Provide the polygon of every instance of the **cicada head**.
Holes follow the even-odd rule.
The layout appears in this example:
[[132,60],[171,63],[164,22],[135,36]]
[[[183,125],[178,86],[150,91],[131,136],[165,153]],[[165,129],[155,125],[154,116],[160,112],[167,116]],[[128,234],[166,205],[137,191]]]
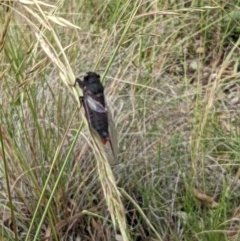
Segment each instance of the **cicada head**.
[[92,94],[96,95],[99,94],[103,94],[104,90],[104,88],[100,80],[100,75],[94,72],[87,72],[87,73],[84,77],[83,81],[85,89],[92,92]]

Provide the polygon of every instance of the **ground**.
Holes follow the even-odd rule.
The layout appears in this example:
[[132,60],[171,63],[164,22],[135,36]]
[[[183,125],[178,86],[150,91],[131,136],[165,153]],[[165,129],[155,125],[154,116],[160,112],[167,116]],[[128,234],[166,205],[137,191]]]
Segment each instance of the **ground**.
[[[240,23],[239,0],[234,0],[231,4],[220,1],[119,1],[102,0],[97,2],[91,1],[14,1],[1,1],[0,6],[1,35],[0,40],[1,135],[1,154],[0,196],[1,232],[2,240],[68,240],[79,240],[194,241],[220,241],[239,240],[239,193],[240,185],[239,152],[240,148],[239,129],[239,78],[239,29]],[[111,125],[118,135],[119,158],[114,161],[108,145],[102,146],[95,135],[91,135],[78,98],[82,93],[74,84],[76,77],[82,77],[87,71],[97,71],[105,87],[105,97],[113,117]]]

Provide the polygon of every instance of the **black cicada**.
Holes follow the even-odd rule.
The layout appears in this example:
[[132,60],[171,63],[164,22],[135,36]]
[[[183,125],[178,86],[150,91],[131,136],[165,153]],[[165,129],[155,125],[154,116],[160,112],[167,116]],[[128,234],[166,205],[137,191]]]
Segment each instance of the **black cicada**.
[[83,106],[85,110],[85,114],[90,127],[97,132],[101,139],[104,145],[109,141],[114,155],[116,154],[113,149],[112,142],[109,133],[108,125],[109,125],[108,121],[109,115],[107,107],[105,103],[104,92],[104,88],[100,80],[100,76],[94,72],[89,72],[84,76],[83,80],[77,78],[76,81],[79,85],[83,91],[83,95],[80,99],[80,101]]

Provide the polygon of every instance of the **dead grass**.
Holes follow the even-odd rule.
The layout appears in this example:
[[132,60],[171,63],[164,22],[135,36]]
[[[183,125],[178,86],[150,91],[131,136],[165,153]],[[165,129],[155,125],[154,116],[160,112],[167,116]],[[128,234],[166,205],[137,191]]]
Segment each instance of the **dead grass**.
[[[239,240],[239,234],[239,115],[238,111],[239,103],[239,0],[232,4],[204,1],[167,2],[147,1],[102,1],[97,4],[87,1],[59,2],[51,1],[52,5],[34,1],[1,2],[0,6],[1,36],[0,42],[1,134],[1,148],[2,170],[0,190],[1,236],[7,240],[169,240]],[[91,137],[78,103],[79,90],[73,89],[74,78],[94,69],[102,75],[108,102],[113,114],[119,137],[119,159],[111,168],[107,161],[108,153],[95,138]]]

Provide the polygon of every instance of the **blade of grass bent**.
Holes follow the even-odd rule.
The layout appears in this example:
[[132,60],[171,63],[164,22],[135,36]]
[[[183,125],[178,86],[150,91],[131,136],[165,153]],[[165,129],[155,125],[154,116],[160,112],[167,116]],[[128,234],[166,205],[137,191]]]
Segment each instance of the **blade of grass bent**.
[[122,236],[122,240],[125,241],[129,241],[130,239],[129,232],[128,234],[127,228],[124,207],[121,200],[121,195],[117,188],[115,180],[105,152],[103,146],[99,137],[93,133],[92,137],[93,137],[94,150],[94,154],[96,158],[99,180],[100,180],[104,195],[107,205],[113,224],[115,231],[116,231],[118,227],[120,231]]
[[[71,124],[77,109],[76,109],[69,124],[61,143],[58,149],[57,150],[47,177],[43,188],[41,193],[32,218],[28,231],[26,235],[25,241],[28,241],[30,236],[31,231],[33,227],[34,222],[37,217],[39,208],[40,208],[41,204],[43,198],[52,173],[54,169],[55,165],[56,162],[62,146],[66,137]],[[69,158],[70,155],[74,147],[79,135],[82,128],[82,124],[81,124],[75,137],[71,145],[67,155],[65,159],[57,179],[47,203],[43,213],[41,216],[41,219],[38,225],[37,232],[36,230],[35,235],[33,241],[36,241],[38,236],[40,232],[41,227],[46,215],[56,189],[63,172],[68,162]]]

